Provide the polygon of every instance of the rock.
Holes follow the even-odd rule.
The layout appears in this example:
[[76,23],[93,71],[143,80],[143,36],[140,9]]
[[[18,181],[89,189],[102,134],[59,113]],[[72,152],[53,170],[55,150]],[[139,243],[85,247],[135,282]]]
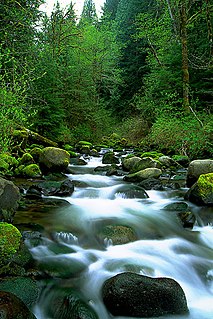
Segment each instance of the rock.
[[17,186],[15,186],[13,182],[0,178],[0,220],[9,221],[11,221],[13,216],[14,216],[15,212],[18,207],[18,202],[20,198],[20,194],[19,189]]
[[185,294],[181,287],[175,280],[168,278],[153,278],[130,272],[124,272],[106,280],[103,286],[102,291],[103,301],[106,307],[113,316],[143,317],[156,317],[171,314],[184,314],[188,313],[188,309]]
[[118,196],[125,198],[138,198],[142,199],[147,198],[149,197],[145,190],[141,186],[133,185],[124,185],[126,184],[122,185],[118,188],[116,190],[113,198],[117,197]]
[[162,156],[158,158],[158,160],[161,164],[163,166],[168,168],[173,167],[180,167],[180,163],[179,165],[175,160],[168,156]]
[[141,154],[141,158],[147,157],[151,157],[152,159],[156,160],[160,159],[158,158],[165,155],[162,153],[160,153],[156,151],[148,151],[150,152],[145,152]]
[[6,223],[4,222],[0,222],[0,257],[1,255],[0,264],[0,268],[8,264],[16,253],[20,246],[22,236],[21,235],[21,234],[17,228],[11,224]]
[[149,157],[145,157],[145,158],[140,159],[140,161],[137,161],[130,170],[130,174],[131,173],[137,172],[143,170],[147,168],[151,168],[159,166],[159,162],[156,161]]
[[164,188],[162,183],[163,182],[158,179],[154,178],[149,178],[139,183],[138,185],[146,190],[152,190],[150,189],[157,190],[163,190]]
[[19,165],[31,164],[35,162],[34,161],[33,156],[29,153],[24,153],[20,159],[19,161]]
[[113,152],[108,152],[104,154],[102,159],[102,163],[105,164],[119,164],[120,162],[119,158],[115,156]]
[[26,166],[22,169],[22,173],[24,177],[29,178],[37,178],[42,176],[42,174],[40,168],[37,164],[31,164]]
[[5,291],[13,294],[17,297],[22,300],[22,301],[27,307],[32,308],[37,302],[39,298],[40,293],[40,289],[39,284],[33,279],[26,277],[8,277],[5,279],[1,279],[0,282],[0,291]]
[[196,217],[192,212],[188,211],[186,212],[179,212],[177,216],[178,216],[181,222],[183,227],[185,228],[189,228],[192,229],[196,221]]
[[107,240],[111,242],[112,242],[113,245],[120,245],[135,241],[137,240],[137,238],[136,234],[131,227],[127,226],[119,225],[106,225],[98,234],[98,238],[102,240],[102,241]]
[[40,183],[39,182],[38,188],[39,186],[42,190],[42,193],[46,196],[59,196],[63,197],[72,195],[72,194],[74,191],[74,186],[73,182],[69,179],[65,179],[67,180],[59,181],[48,181]]
[[164,210],[178,212],[184,212],[188,210],[188,204],[184,202],[180,201],[181,202],[174,202],[167,205],[163,208]]
[[190,163],[188,168],[187,177],[186,181],[187,187],[191,187],[198,179],[201,174],[204,174],[213,173],[213,160],[209,159],[204,159],[206,160],[195,160]]
[[2,291],[0,291],[0,318],[5,319],[37,319],[34,315],[20,299],[13,294],[8,292]]
[[213,173],[208,173],[210,174],[201,174],[198,179],[196,183],[194,183],[190,189],[188,191],[185,196],[185,199],[190,201],[198,205],[202,205],[213,206]]
[[62,149],[54,147],[47,147],[43,149],[41,154],[39,158],[39,164],[42,172],[46,173],[51,172],[62,172],[66,170],[69,164],[70,158],[70,156],[68,152]]
[[55,319],[93,319],[98,319],[98,317],[94,310],[86,303],[80,293],[76,292],[73,288],[63,288],[59,287],[49,291],[47,298],[47,305],[44,311],[45,317]]
[[127,157],[122,160],[122,167],[124,170],[129,172],[130,171],[131,171],[136,164],[141,161],[141,158],[136,156],[129,156],[131,157]]
[[162,173],[162,171],[160,169],[156,168],[147,168],[145,169],[140,171],[132,174],[129,174],[124,177],[124,181],[133,182],[140,182],[149,178],[159,178]]

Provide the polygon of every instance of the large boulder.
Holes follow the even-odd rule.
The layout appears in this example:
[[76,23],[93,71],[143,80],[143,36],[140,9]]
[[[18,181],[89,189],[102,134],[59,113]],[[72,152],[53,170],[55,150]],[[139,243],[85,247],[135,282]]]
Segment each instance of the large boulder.
[[106,307],[113,316],[144,317],[142,318],[155,317],[171,314],[183,314],[188,312],[187,301],[183,290],[179,284],[175,280],[168,278],[153,278],[130,272],[124,272],[106,280],[103,286],[102,291],[103,301]]
[[213,160],[209,159],[204,159],[206,160],[195,160],[190,163],[188,169],[186,181],[187,186],[190,187],[196,182],[201,174],[204,174],[213,173]]
[[158,163],[155,159],[154,161],[151,157],[146,157],[141,159],[139,160],[141,161],[137,161],[134,166],[130,169],[130,173],[138,172],[139,171],[143,170],[147,168],[154,168],[158,166],[159,166],[159,161]]
[[141,161],[141,158],[136,156],[130,156],[132,157],[127,157],[122,160],[122,166],[125,171],[131,171],[136,164]]
[[34,315],[23,302],[23,301],[13,294],[8,292],[2,291],[0,291],[0,318],[11,319],[37,319]]
[[42,171],[42,172],[46,173],[51,172],[61,172],[66,171],[70,161],[70,156],[68,152],[62,149],[54,147],[47,147],[43,149],[41,154],[39,158],[39,164]]
[[194,183],[185,196],[185,199],[190,201],[198,205],[202,205],[213,206],[213,173],[208,173],[210,174],[204,174],[200,175],[196,183]]
[[18,202],[20,198],[20,194],[19,189],[17,186],[15,186],[13,182],[0,178],[0,220],[7,221],[11,221],[13,216],[14,216],[15,212],[18,207]]
[[130,182],[140,182],[149,178],[159,178],[162,173],[162,171],[160,169],[156,168],[146,168],[146,169],[139,171],[135,173],[129,174],[124,177],[124,180]]

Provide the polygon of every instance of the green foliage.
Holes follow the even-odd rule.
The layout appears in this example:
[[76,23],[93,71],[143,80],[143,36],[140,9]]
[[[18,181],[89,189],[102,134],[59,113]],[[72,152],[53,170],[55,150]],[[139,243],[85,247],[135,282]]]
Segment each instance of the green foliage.
[[0,255],[1,253],[0,267],[1,267],[10,261],[10,260],[16,252],[20,246],[21,234],[17,228],[11,224],[6,223],[4,222],[0,222]]
[[200,118],[203,122],[205,126],[201,127],[198,121],[192,115],[179,117],[179,118],[166,115],[159,117],[152,127],[151,132],[146,139],[145,143],[149,145],[164,153],[171,154],[180,154],[189,156],[190,159],[200,158],[211,157],[213,156],[213,143],[212,139],[213,127],[213,119],[212,115],[206,116],[200,115]]

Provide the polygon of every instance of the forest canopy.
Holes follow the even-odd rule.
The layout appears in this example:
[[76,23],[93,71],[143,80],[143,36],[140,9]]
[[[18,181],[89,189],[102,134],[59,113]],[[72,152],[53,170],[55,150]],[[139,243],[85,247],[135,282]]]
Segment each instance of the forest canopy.
[[93,143],[101,143],[103,137],[115,133],[126,139],[134,146],[140,145],[144,150],[157,149],[167,153],[187,155],[193,157],[213,157],[213,45],[212,16],[213,6],[209,0],[106,0],[102,9],[102,16],[98,17],[93,0],[85,0],[81,17],[77,19],[73,1],[64,9],[57,2],[50,16],[40,10],[44,0],[2,0],[0,4],[0,108],[0,150],[7,151],[11,146],[11,135],[18,126],[23,126],[60,143],[74,144],[80,140],[87,140]]

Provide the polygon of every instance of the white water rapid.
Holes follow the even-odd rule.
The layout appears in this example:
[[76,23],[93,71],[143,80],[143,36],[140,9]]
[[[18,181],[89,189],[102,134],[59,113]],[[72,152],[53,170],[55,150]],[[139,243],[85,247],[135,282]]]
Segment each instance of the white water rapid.
[[[54,211],[49,222],[51,230],[54,234],[54,238],[44,238],[43,243],[31,249],[32,254],[36,260],[48,263],[58,262],[64,270],[72,267],[73,262],[79,263],[82,267],[79,273],[70,272],[70,278],[66,275],[64,279],[57,278],[56,282],[61,280],[63,284],[77,287],[97,313],[100,319],[114,319],[107,311],[101,299],[101,287],[106,279],[124,271],[132,271],[154,277],[169,277],[175,279],[182,287],[186,295],[189,311],[189,315],[159,317],[163,319],[213,319],[213,226],[200,223],[195,225],[192,230],[184,229],[175,214],[161,209],[168,203],[184,200],[180,194],[185,192],[184,188],[178,192],[173,190],[163,191],[147,191],[149,198],[142,199],[138,198],[126,198],[120,190],[125,183],[122,177],[99,175],[93,172],[94,167],[101,165],[99,158],[92,158],[86,166],[71,166],[72,171],[76,174],[70,174],[68,178],[79,183],[84,183],[84,187],[76,186],[73,195],[64,199],[71,204]],[[130,225],[137,235],[138,240],[122,245],[115,245],[110,241],[106,239],[102,242],[97,239],[97,233],[104,225]],[[45,285],[38,304],[34,310],[37,319],[52,319],[45,317],[43,311],[47,298],[50,294],[51,285]],[[49,248],[52,243],[61,245],[70,249],[70,253],[57,254]],[[125,317],[115,317],[120,319]]]

